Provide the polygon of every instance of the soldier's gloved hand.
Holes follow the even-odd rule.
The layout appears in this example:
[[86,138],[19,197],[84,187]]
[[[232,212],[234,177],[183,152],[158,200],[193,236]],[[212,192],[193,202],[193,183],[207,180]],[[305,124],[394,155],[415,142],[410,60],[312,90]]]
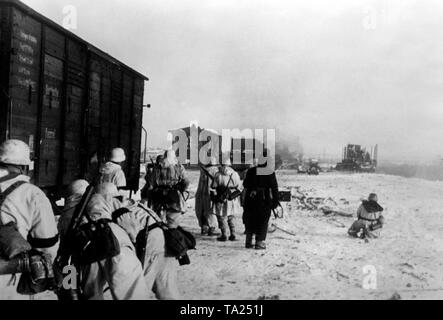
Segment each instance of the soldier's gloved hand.
[[117,224],[127,232],[132,242],[135,244],[138,233],[143,229],[143,225],[142,221],[143,219],[140,215],[135,212],[131,211],[122,215],[118,218],[117,219]]
[[280,205],[281,204],[277,201],[273,201],[271,207],[272,211],[273,210],[277,209]]
[[181,180],[177,185],[177,189],[181,192],[185,192],[187,190],[188,186],[188,185],[187,181],[183,180]]

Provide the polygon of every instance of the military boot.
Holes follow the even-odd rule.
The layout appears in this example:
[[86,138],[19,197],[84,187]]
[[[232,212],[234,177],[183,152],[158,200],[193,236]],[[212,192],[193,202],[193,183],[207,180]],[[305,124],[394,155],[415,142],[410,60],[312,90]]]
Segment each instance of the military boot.
[[209,231],[209,228],[207,226],[203,226],[201,229],[201,235],[207,235]]
[[218,234],[217,235],[216,230],[214,227],[210,227],[208,232],[207,235],[212,237],[213,236],[217,236]]
[[264,250],[266,249],[266,245],[264,241],[257,241],[255,247],[256,250]]
[[223,228],[221,229],[221,233],[222,233],[220,237],[217,238],[217,241],[223,242],[227,241],[227,235],[226,230],[227,229]]
[[235,228],[234,220],[233,217],[229,217],[228,222],[229,227],[230,231],[230,235],[229,240],[232,241],[236,241]]
[[253,244],[252,243],[253,238],[253,234],[249,233],[246,233],[246,238],[245,247],[246,249],[250,249],[254,248]]

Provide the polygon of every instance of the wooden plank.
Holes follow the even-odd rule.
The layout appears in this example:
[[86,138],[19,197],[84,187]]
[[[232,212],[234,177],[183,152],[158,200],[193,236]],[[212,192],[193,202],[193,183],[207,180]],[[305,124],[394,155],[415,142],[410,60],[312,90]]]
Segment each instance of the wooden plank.
[[53,187],[57,185],[57,176],[56,174],[59,170],[59,164],[57,160],[52,160],[58,158],[55,156],[52,158],[41,158],[39,162],[39,168],[40,166],[39,175],[39,185],[44,188],[51,187]]
[[56,31],[51,28],[46,28],[46,36],[45,51],[50,55],[59,59],[64,59],[65,51],[65,37],[60,33]]
[[37,130],[37,122],[35,116],[16,115],[12,119],[13,129],[11,132],[11,138],[15,138],[19,139],[28,143],[32,143],[30,146],[32,154],[34,151],[35,144],[34,143],[35,138],[35,134]]
[[[27,99],[19,98],[16,97],[14,92],[12,95],[12,110],[14,111],[12,115],[13,119],[21,116],[37,118],[37,103],[29,104]],[[36,99],[33,100],[36,101]]]
[[135,84],[134,93],[135,95],[143,97],[144,87],[144,80],[140,79],[135,79]]
[[68,40],[68,49],[69,55],[68,60],[73,63],[80,66],[83,70],[86,63],[86,50],[84,46],[84,45],[72,40]]
[[11,137],[16,137],[26,142],[31,144],[32,154],[34,152],[37,129],[38,89],[40,61],[41,29],[41,25],[35,20],[23,14],[14,8],[12,11],[11,48],[10,76],[9,81],[9,91],[12,101],[11,130]]
[[45,112],[50,112],[50,110],[59,109],[60,109],[61,101],[62,82],[58,82],[53,80],[53,79],[45,77],[44,92],[43,101],[43,105],[45,109]]
[[[45,54],[44,61],[43,95],[42,100],[40,140],[41,138],[39,169],[39,183],[45,186],[53,186],[57,185],[57,176],[61,167],[60,158],[61,146],[62,136],[61,138],[62,120],[63,68],[63,61],[51,55]],[[48,40],[44,43],[48,44]],[[50,31],[45,34],[50,34]]]
[[62,81],[63,79],[63,61],[59,59],[46,54],[45,57],[45,70],[44,72],[45,76]]
[[[4,7],[0,7],[0,85],[4,88],[8,88],[9,86],[10,61],[11,45],[11,29],[10,8]],[[8,106],[9,102],[7,96],[0,94],[0,114],[7,115],[8,111]],[[7,123],[7,117],[5,116],[0,118],[0,140],[6,139]]]

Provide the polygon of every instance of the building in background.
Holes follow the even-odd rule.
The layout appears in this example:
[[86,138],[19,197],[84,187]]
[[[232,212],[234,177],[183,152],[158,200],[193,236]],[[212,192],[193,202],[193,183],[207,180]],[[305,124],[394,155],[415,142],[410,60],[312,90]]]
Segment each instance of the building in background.
[[372,147],[370,152],[363,148],[359,145],[348,144],[343,150],[343,158],[341,162],[336,165],[336,169],[339,171],[367,172],[374,172],[377,166],[378,152],[378,144],[373,149]]
[[[222,136],[218,134],[215,130],[203,128],[195,124],[190,125],[192,126],[169,130],[170,142],[173,147],[177,149],[177,155],[183,164],[193,168],[203,164],[199,156],[203,148],[207,148],[206,157],[216,157],[221,164],[222,148]],[[180,140],[184,138],[185,147],[179,146]],[[181,154],[185,149],[185,155]],[[218,141],[214,141],[217,137]],[[208,148],[211,145],[212,148]]]

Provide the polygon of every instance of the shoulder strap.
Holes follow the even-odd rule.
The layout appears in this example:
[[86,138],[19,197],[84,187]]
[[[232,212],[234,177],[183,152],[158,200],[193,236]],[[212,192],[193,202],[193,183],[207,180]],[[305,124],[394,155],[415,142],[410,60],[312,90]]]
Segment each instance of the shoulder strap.
[[147,232],[149,233],[151,231],[157,228],[161,228],[161,224],[159,222],[155,222],[155,223],[149,226],[144,227],[147,228]]
[[234,173],[231,173],[231,174],[226,187],[229,188],[229,185],[232,181],[233,183],[232,177]]
[[22,185],[28,183],[24,181],[17,181],[9,187],[2,193],[0,195],[0,209],[3,204],[3,203],[8,196],[19,187]]

